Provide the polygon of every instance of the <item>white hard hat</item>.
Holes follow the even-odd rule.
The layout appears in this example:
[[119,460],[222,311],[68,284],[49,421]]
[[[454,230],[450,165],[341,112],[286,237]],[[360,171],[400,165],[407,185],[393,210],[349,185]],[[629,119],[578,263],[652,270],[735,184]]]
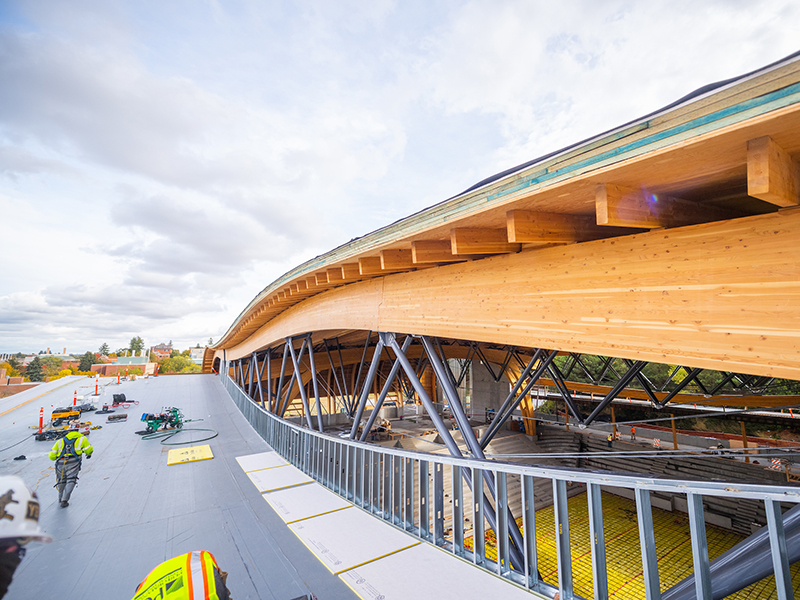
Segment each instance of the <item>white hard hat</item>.
[[30,490],[21,478],[14,476],[1,476],[0,481],[0,540],[9,538],[20,539],[23,543],[32,540],[48,543],[52,542],[52,537],[44,533],[39,525],[39,504],[36,494]]

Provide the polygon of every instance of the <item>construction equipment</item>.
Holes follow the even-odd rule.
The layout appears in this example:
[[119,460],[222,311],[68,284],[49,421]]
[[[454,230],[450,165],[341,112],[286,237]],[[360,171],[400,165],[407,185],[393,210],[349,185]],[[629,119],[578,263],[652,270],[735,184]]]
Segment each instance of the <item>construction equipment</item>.
[[68,422],[73,420],[80,419],[81,412],[76,406],[71,407],[55,408],[51,414],[51,423],[53,427],[60,427],[64,422]]
[[174,428],[178,429],[183,428],[184,416],[180,409],[175,407],[165,407],[160,414],[146,413],[142,413],[141,421],[147,423],[147,433],[151,433],[155,432],[161,428],[166,429]]

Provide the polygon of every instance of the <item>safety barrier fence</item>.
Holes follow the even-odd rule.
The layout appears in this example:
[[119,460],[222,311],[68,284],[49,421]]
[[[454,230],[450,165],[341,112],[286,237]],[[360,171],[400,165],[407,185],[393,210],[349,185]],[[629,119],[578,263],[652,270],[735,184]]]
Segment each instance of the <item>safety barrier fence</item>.
[[[718,598],[720,586],[733,591],[774,572],[778,599],[794,598],[789,563],[795,559],[796,548],[786,549],[790,518],[782,512],[781,503],[800,504],[800,488],[793,487],[665,480],[564,468],[547,468],[407,451],[345,439],[290,423],[265,410],[221,370],[222,382],[241,412],[265,441],[286,460],[329,489],[394,526],[530,590],[552,598],[557,591],[562,599],[574,598],[567,489],[576,484],[585,485],[588,509],[594,600],[609,598],[601,488],[623,488],[634,491],[646,599]],[[695,578],[661,592],[650,492],[678,494],[686,498]],[[735,548],[740,552],[734,565],[710,564],[702,499],[707,496],[763,501],[768,524],[758,540],[758,533]],[[552,494],[558,587],[542,582],[537,561],[537,534],[534,492]],[[484,535],[491,529],[496,541],[496,558],[488,558]],[[800,546],[800,536],[790,537],[790,546]],[[794,518],[791,534],[798,533]]]

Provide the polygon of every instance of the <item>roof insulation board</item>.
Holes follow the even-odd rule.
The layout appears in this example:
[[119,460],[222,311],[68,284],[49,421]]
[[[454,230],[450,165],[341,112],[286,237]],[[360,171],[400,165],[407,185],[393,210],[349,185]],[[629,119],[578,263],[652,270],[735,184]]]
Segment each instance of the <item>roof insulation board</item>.
[[350,502],[318,484],[292,487],[262,494],[265,499],[286,523],[290,523],[328,513],[352,506]]
[[260,453],[236,457],[236,460],[245,472],[249,472],[264,469],[287,465],[288,463],[274,451]]
[[[505,600],[532,599],[530,593],[499,578],[482,571],[450,554],[427,544],[419,545],[342,573],[338,576],[363,600],[396,600],[412,598],[416,600],[438,600],[442,598],[501,598]],[[442,577],[442,573],[447,573],[447,577]]]
[[298,469],[290,465],[286,465],[278,467],[248,472],[247,475],[255,485],[261,493],[313,482],[313,480]]
[[337,574],[418,544],[416,539],[382,521],[355,507],[352,507],[293,523],[288,526],[298,537],[332,573]]

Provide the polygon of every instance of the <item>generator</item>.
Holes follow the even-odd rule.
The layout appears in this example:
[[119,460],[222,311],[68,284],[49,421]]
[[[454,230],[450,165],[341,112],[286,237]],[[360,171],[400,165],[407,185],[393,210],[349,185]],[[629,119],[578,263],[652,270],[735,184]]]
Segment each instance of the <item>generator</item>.
[[74,420],[79,420],[81,415],[81,411],[79,407],[70,406],[72,407],[55,408],[51,414],[51,423],[53,427],[58,427],[67,422]]
[[162,412],[157,414],[151,413],[142,413],[141,421],[147,424],[147,433],[152,433],[162,428],[166,430],[172,428],[178,429],[183,428],[184,416],[180,409],[175,407],[162,408]]

